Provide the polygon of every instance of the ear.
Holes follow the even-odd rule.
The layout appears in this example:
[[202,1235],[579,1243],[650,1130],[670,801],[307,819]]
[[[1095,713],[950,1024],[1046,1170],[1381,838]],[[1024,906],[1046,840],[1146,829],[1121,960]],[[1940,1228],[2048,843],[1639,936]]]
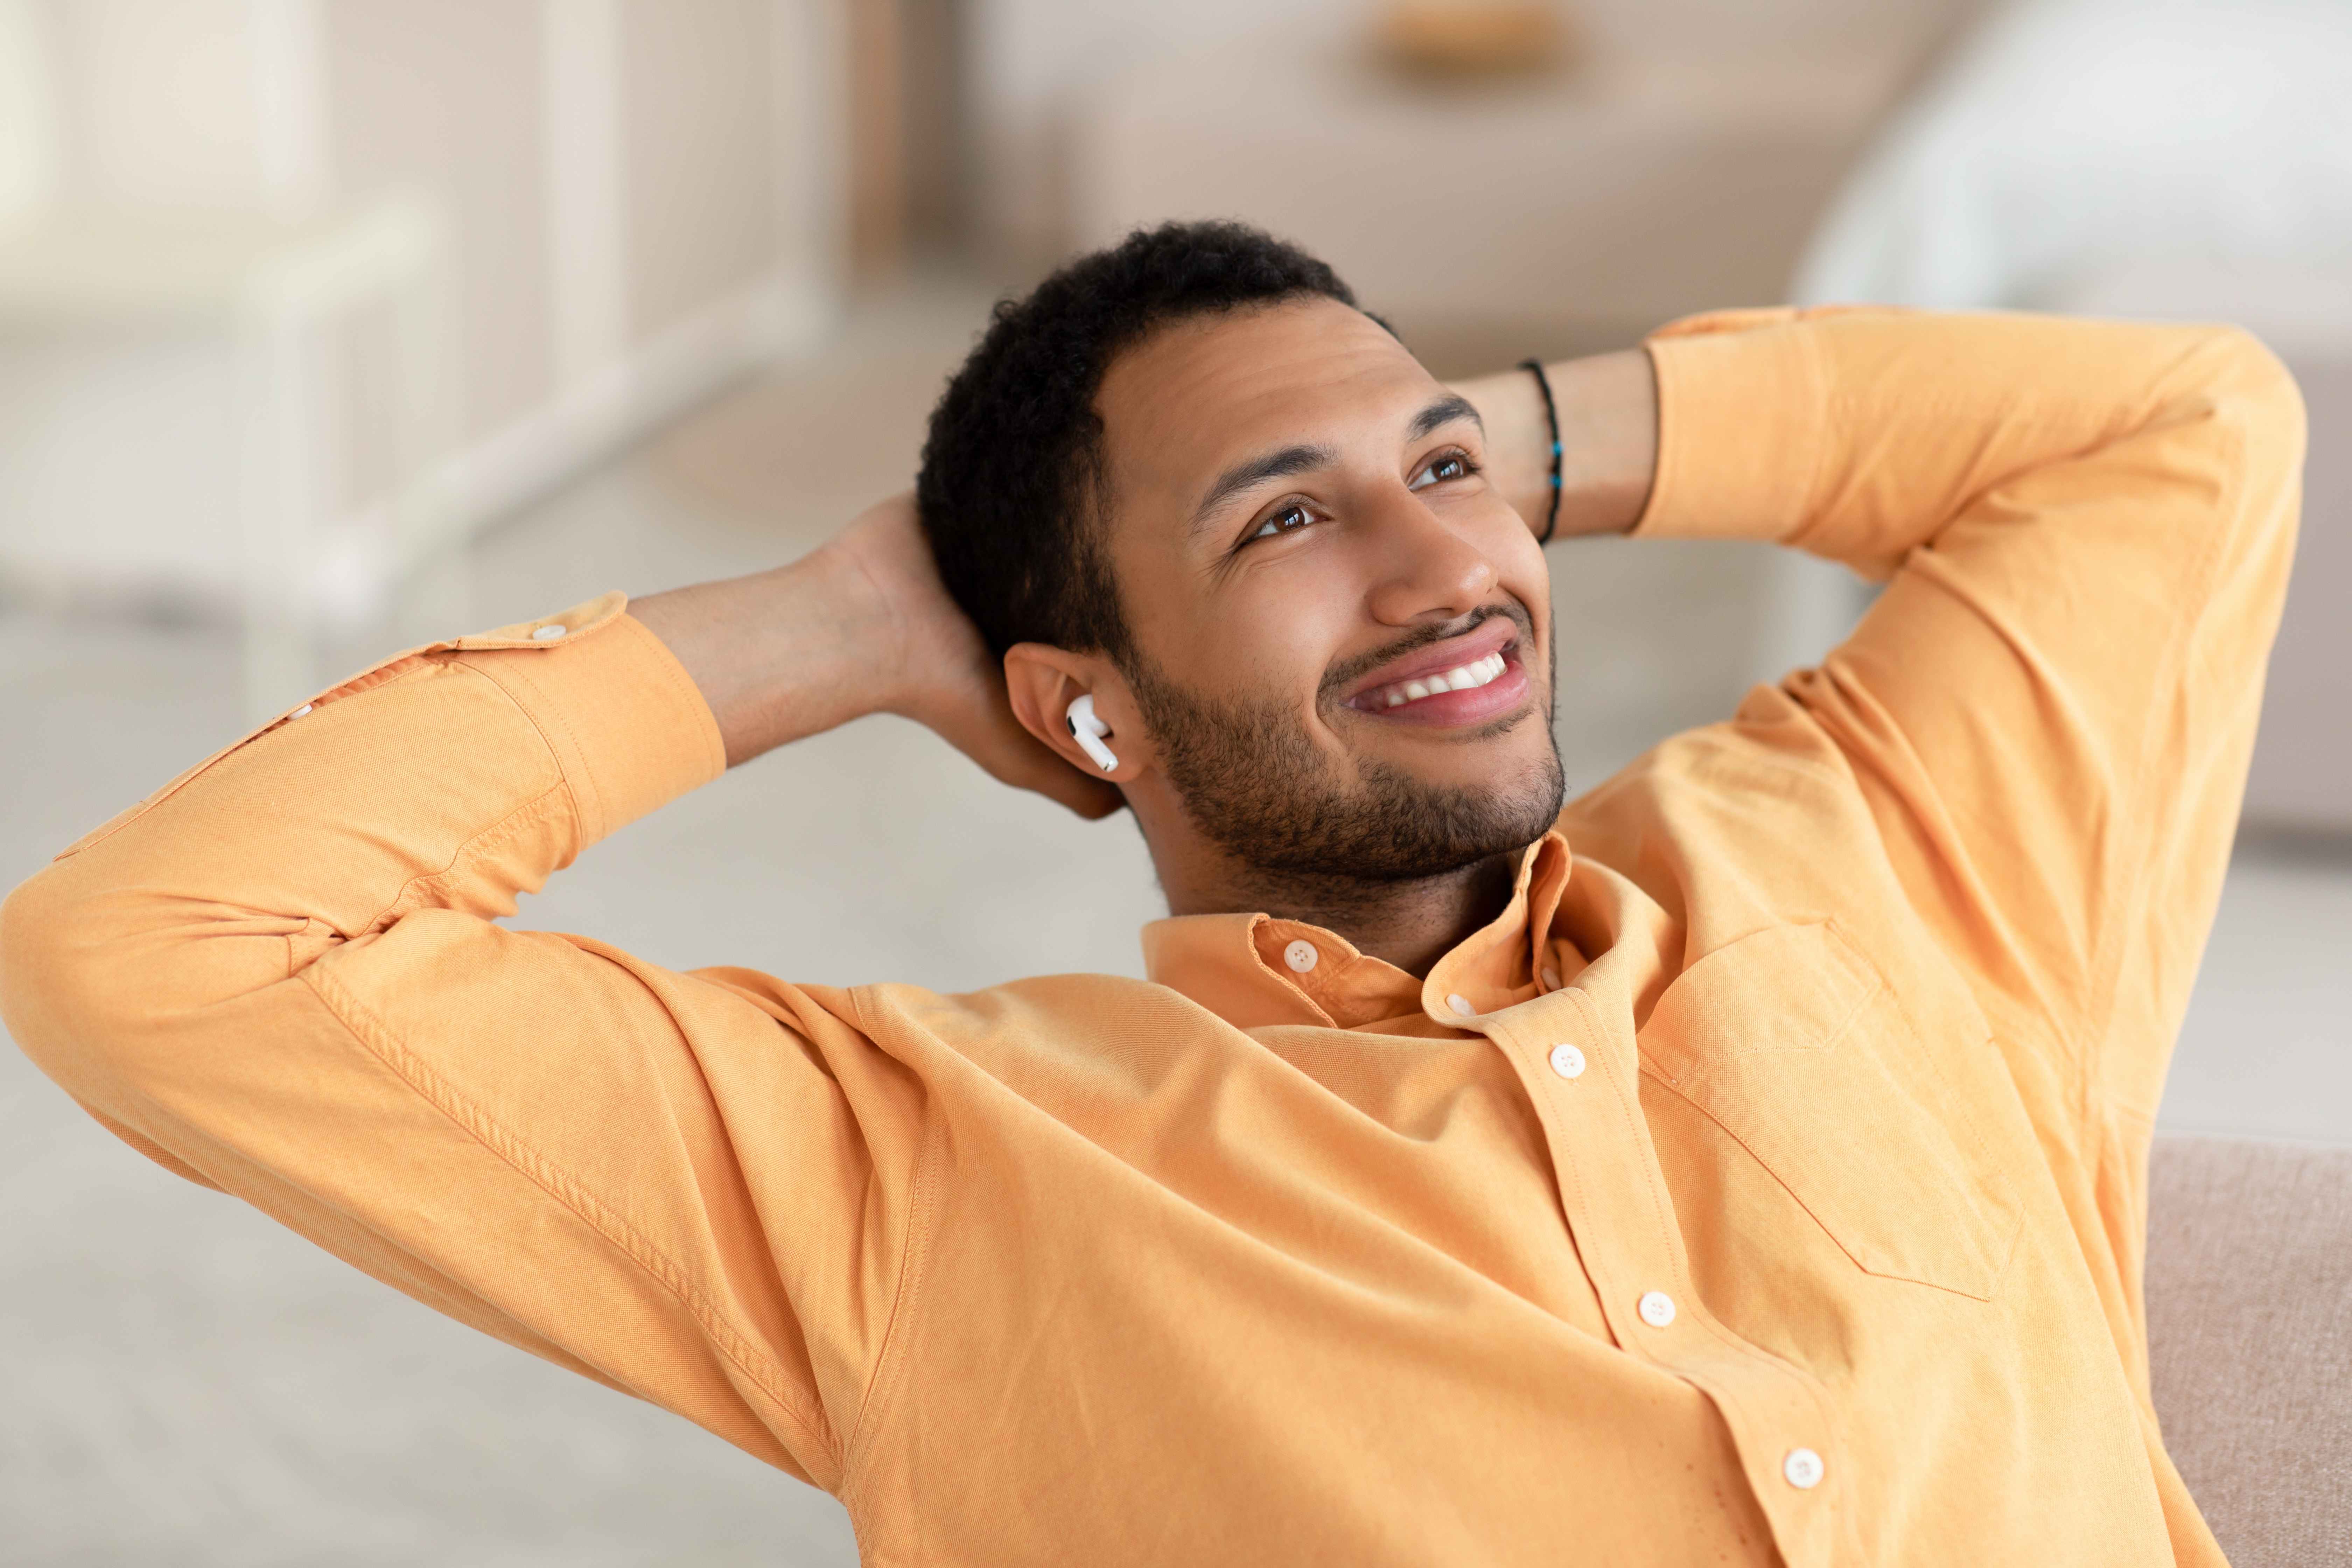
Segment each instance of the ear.
[[[1016,720],[1034,737],[1087,776],[1124,785],[1148,771],[1151,757],[1129,689],[1109,660],[1097,655],[1078,655],[1042,643],[1020,643],[1007,649],[1003,661],[1008,693]],[[1083,695],[1092,695],[1096,717],[1109,727],[1102,741],[1118,759],[1118,766],[1106,773],[1076,741],[1066,718],[1070,705]]]

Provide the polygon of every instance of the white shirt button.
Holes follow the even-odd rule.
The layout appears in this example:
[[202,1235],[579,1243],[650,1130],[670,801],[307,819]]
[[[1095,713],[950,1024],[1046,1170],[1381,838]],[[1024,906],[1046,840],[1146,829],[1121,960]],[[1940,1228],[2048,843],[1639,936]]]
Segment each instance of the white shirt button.
[[567,634],[569,628],[560,624],[551,624],[537,627],[531,634],[533,640],[549,641],[562,637]]
[[1825,1474],[1824,1461],[1817,1452],[1808,1447],[1801,1447],[1790,1449],[1783,1460],[1783,1475],[1790,1484],[1801,1489],[1809,1489],[1820,1484]]
[[1467,998],[1455,993],[1446,997],[1447,1005],[1456,1015],[1465,1016],[1472,1016],[1476,1010]]
[[306,716],[313,710],[314,704],[307,702],[289,714],[289,718],[298,718]]
[[1585,1055],[1577,1046],[1567,1042],[1554,1046],[1549,1056],[1549,1064],[1557,1075],[1564,1079],[1572,1079],[1583,1074],[1587,1064]]
[[1561,984],[1559,975],[1557,970],[1548,967],[1541,970],[1541,978],[1546,988],[1558,989]]
[[1643,1321],[1654,1328],[1664,1328],[1673,1322],[1676,1315],[1676,1307],[1672,1298],[1664,1292],[1653,1290],[1645,1293],[1638,1300],[1637,1310]]
[[1312,943],[1304,940],[1296,940],[1287,944],[1284,952],[1285,962],[1291,970],[1301,974],[1313,971],[1318,961],[1318,952]]

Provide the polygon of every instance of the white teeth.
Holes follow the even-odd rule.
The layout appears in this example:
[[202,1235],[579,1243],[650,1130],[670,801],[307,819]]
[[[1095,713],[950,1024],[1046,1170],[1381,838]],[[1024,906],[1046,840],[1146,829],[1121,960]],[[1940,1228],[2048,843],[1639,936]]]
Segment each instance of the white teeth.
[[1435,694],[1471,689],[1491,683],[1507,670],[1507,659],[1499,652],[1442,673],[1402,682],[1374,694],[1371,700],[1390,709]]

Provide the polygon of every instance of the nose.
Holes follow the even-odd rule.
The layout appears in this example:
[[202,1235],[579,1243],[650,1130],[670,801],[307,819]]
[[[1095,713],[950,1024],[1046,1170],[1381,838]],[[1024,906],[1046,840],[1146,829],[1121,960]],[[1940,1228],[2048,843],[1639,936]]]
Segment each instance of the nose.
[[1408,626],[1458,618],[1488,602],[1498,579],[1493,564],[1475,542],[1452,529],[1411,489],[1400,485],[1379,500],[1376,527],[1370,531],[1380,551],[1368,607],[1380,624]]

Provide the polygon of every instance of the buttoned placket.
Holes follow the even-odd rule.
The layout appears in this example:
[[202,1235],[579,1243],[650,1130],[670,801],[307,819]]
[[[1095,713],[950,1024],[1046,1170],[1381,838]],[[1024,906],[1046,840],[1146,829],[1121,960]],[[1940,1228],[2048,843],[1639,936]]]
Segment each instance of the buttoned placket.
[[[1423,988],[1423,1009],[1433,1023],[1485,1037],[1509,1059],[1543,1126],[1563,1212],[1615,1345],[1689,1382],[1711,1398],[1731,1433],[1746,1477],[1771,1526],[1783,1560],[1797,1568],[1837,1562],[1841,1536],[1851,1537],[1826,1392],[1803,1372],[1734,1334],[1698,1302],[1664,1179],[1639,1102],[1639,1057],[1631,1011],[1620,973],[1630,956],[1611,952],[1567,984],[1545,971],[1533,996],[1493,996],[1471,976],[1477,950],[1467,944],[1440,962]],[[1268,921],[1260,958],[1314,1013],[1328,1019],[1336,972],[1353,952],[1328,931]],[[1848,1539],[1844,1557],[1854,1559],[1859,1548]]]
[[[1685,1378],[1711,1398],[1731,1431],[1746,1476],[1774,1531],[1783,1560],[1793,1565],[1826,1564],[1840,1559],[1840,1538],[1848,1534],[1826,1391],[1799,1369],[1738,1337],[1706,1311],[1689,1280],[1685,1253],[1639,1101],[1638,1055],[1629,1005],[1612,1010],[1574,982],[1487,1014],[1459,992],[1443,992],[1428,1011],[1433,1021],[1486,1036],[1511,1062],[1542,1121],[1569,1228],[1618,1347]],[[1456,998],[1473,1004],[1467,1015],[1453,1005]]]

